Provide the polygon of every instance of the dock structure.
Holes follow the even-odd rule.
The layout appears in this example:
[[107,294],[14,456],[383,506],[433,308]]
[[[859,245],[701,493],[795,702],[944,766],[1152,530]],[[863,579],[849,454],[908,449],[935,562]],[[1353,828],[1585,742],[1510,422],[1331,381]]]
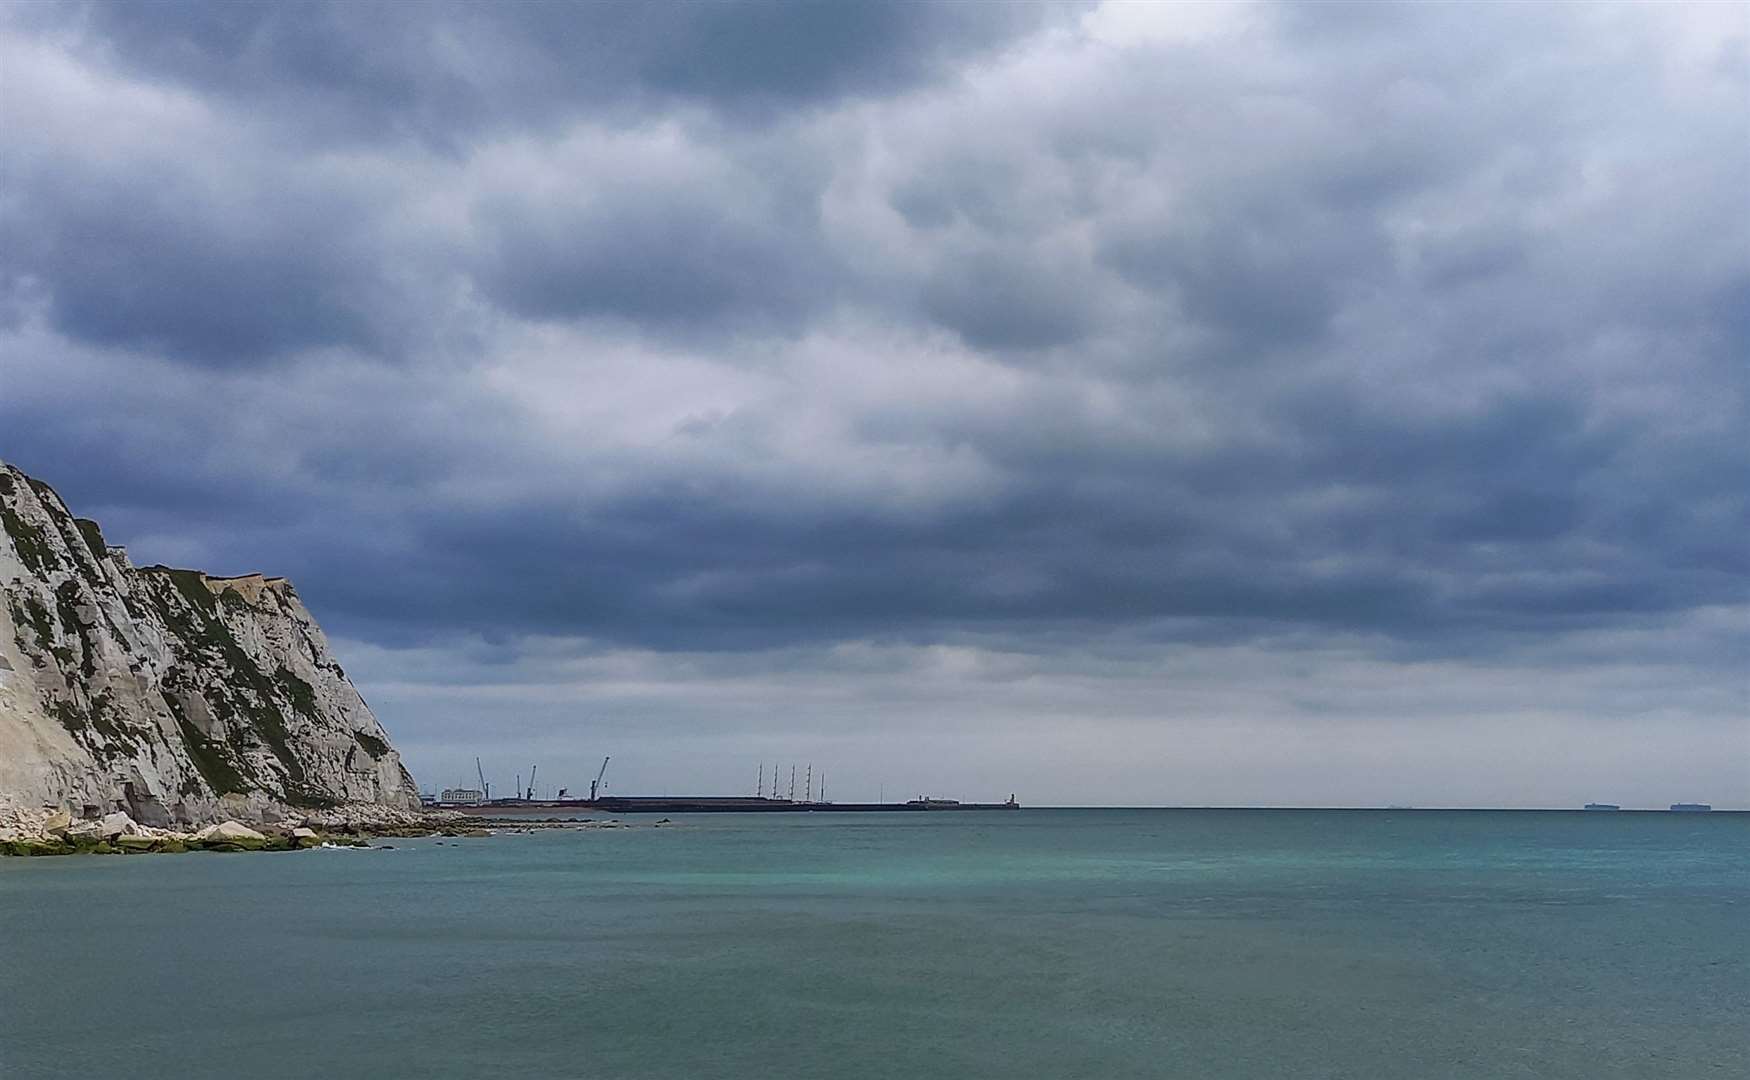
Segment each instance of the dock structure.
[[487,813],[549,811],[579,812],[586,811],[614,814],[652,813],[768,813],[925,812],[1019,810],[1020,805],[1013,796],[1003,803],[970,803],[947,799],[921,798],[901,803],[842,803],[745,796],[655,796],[651,797],[605,796],[592,800],[519,801],[513,805],[492,805],[479,808]]
[[[826,797],[826,773],[823,768],[817,791],[811,764],[790,763],[786,794],[780,792],[784,786],[783,765],[773,761],[769,774],[763,759],[757,766],[754,796],[625,796],[604,794],[604,781],[611,757],[604,756],[595,778],[590,782],[588,798],[567,798],[567,788],[560,787],[555,798],[537,799],[535,781],[539,763],[530,766],[526,788],[518,771],[513,796],[493,799],[480,758],[476,758],[477,789],[464,788],[460,783],[435,797],[426,797],[427,804],[489,814],[519,814],[561,812],[593,812],[607,814],[659,813],[882,812],[1017,810],[1021,807],[1012,793],[1005,802],[968,802],[923,796],[900,803],[878,802],[831,803]],[[803,799],[795,798],[799,771],[803,785]]]

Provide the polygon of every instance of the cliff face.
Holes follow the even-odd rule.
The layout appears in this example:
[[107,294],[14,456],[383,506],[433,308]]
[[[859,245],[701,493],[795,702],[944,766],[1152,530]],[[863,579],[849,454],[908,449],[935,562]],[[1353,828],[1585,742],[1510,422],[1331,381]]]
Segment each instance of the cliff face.
[[361,803],[417,809],[417,790],[385,733],[329,651],[324,636],[288,581],[256,575],[219,580],[191,570],[132,566],[123,548],[107,546],[96,523],[73,517],[55,491],[0,461],[0,788],[0,806],[61,807],[79,816],[123,810],[142,823],[160,826],[232,818],[273,819],[299,811]]

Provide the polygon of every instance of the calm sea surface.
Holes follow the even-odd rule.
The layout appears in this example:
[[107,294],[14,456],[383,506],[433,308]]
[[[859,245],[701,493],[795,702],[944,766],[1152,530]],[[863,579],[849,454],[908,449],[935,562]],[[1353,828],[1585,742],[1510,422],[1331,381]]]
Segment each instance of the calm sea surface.
[[1750,815],[1263,811],[1025,810],[1018,813],[720,816],[678,819],[675,827],[394,842],[395,851],[0,860],[0,1075],[9,1080],[67,1077],[770,1078],[1476,1077],[1677,1078],[1750,1076]]

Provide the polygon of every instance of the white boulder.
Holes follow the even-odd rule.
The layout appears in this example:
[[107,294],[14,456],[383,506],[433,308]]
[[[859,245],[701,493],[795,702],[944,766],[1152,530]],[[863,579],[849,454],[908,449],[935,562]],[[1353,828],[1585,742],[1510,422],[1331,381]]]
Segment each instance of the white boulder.
[[101,834],[104,838],[109,839],[124,835],[141,835],[141,827],[125,812],[118,811],[102,817],[99,822]]
[[245,840],[265,841],[267,837],[258,831],[233,821],[227,821],[208,826],[194,833],[192,839],[202,841],[217,840],[222,841]]
[[90,838],[104,840],[112,840],[125,835],[141,835],[141,829],[127,813],[118,811],[98,819],[80,822],[65,829],[65,835],[69,837]]

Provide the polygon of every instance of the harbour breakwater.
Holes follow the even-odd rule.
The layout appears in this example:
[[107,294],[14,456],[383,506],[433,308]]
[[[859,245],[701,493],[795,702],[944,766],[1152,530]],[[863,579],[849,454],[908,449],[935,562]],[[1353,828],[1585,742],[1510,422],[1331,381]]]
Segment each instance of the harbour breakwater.
[[587,811],[618,814],[683,813],[811,813],[930,812],[1018,810],[1020,805],[1012,794],[1005,803],[961,802],[957,800],[922,797],[902,802],[879,802],[873,803],[802,801],[780,798],[732,796],[605,796],[588,800],[509,800],[471,807],[474,812],[492,815],[511,815],[558,811],[580,812]]

